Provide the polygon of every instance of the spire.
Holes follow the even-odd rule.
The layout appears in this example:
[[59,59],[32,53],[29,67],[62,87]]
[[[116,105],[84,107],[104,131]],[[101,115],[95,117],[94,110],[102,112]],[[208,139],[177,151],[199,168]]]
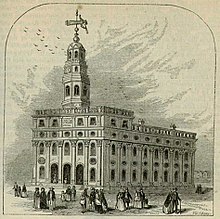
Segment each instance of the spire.
[[88,34],[87,24],[88,24],[87,20],[82,19],[81,15],[78,14],[78,8],[76,11],[76,20],[66,20],[65,24],[68,26],[73,25],[75,25],[75,30],[74,28],[75,32],[74,34],[73,41],[76,43],[78,43],[80,40],[78,32],[79,30],[78,26],[79,24],[81,28],[85,29],[87,34]]

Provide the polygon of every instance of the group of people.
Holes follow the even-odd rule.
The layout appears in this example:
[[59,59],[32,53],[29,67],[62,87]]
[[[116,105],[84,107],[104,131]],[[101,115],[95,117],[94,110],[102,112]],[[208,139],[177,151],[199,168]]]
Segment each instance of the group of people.
[[[172,190],[168,193],[168,194],[164,203],[163,208],[163,213],[167,214],[171,214],[175,212],[176,213],[180,213],[181,211],[181,200],[177,191],[177,188],[176,188]],[[179,209],[178,210],[178,205],[180,205]]]
[[132,201],[133,201],[133,207],[136,208],[141,209],[147,206],[148,206],[148,200],[146,197],[145,193],[144,193],[142,188],[139,188],[141,189],[135,191],[135,193],[134,200],[132,197],[130,193],[128,188],[124,189],[121,189],[117,195],[116,198],[116,202],[115,209],[117,209],[120,211],[125,211],[126,209],[130,209]]
[[14,193],[15,197],[19,197],[26,198],[27,196],[27,189],[25,183],[23,185],[21,189],[21,186],[18,185],[16,181],[13,188],[14,189]]
[[53,210],[55,208],[56,204],[56,195],[53,187],[50,187],[48,192],[47,193],[44,187],[41,188],[41,192],[38,186],[37,188],[36,186],[34,194],[34,202],[33,207],[36,209],[46,209]]
[[63,190],[61,193],[61,200],[64,201],[75,201],[76,199],[76,189],[74,185],[73,185],[71,189],[71,186],[68,186],[65,193]]
[[80,202],[82,209],[82,213],[84,213],[87,211],[95,211],[101,214],[104,213],[106,213],[108,210],[108,206],[103,189],[99,189],[91,188],[90,194],[88,194],[88,188],[85,188],[81,194],[80,198]]

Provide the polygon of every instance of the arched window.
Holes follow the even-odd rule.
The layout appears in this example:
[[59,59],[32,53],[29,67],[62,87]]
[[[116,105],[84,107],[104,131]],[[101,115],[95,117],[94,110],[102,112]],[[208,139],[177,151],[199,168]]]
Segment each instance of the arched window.
[[122,170],[122,181],[126,181],[126,170]]
[[66,96],[70,96],[70,86],[68,84],[65,88],[65,94]]
[[188,161],[188,152],[185,152],[184,156],[184,160],[187,161]]
[[111,181],[114,181],[115,179],[115,170],[113,168],[111,171]]
[[116,155],[115,154],[116,149],[114,143],[112,146],[112,155]]
[[145,148],[144,151],[144,158],[147,158],[147,148]]
[[175,183],[178,182],[179,182],[179,172],[177,171],[175,171],[174,176]]
[[164,171],[164,182],[168,182],[168,172],[166,171]]
[[95,143],[91,143],[90,148],[90,155],[92,156],[96,156],[96,148]]
[[68,156],[69,154],[70,156],[70,146],[68,142],[66,142],[64,148],[64,155]]
[[52,127],[58,127],[58,120],[57,119],[53,119],[52,123]]
[[122,156],[126,156],[126,146],[124,145],[122,149]]
[[39,147],[39,153],[40,155],[44,154],[44,144],[42,142]]
[[91,168],[90,173],[90,180],[91,182],[95,182],[96,180],[95,169],[93,168]]
[[44,121],[45,120],[41,119],[39,121],[39,127],[44,127],[45,126]]
[[169,157],[169,155],[168,150],[165,150],[165,154],[163,155],[165,155],[165,159],[168,159]]
[[137,148],[135,146],[133,149],[133,156],[136,156],[137,154]]
[[136,176],[136,170],[133,170],[132,175],[132,181],[136,181],[137,177]]
[[79,67],[75,66],[75,72],[78,72],[78,68]]
[[147,171],[148,170],[144,170],[143,175],[143,181],[147,181],[148,176]]
[[184,182],[187,182],[188,180],[188,173],[186,172],[184,172]]
[[156,171],[154,171],[154,182],[157,182],[158,180],[158,172]]
[[158,159],[159,155],[158,153],[158,149],[155,149],[155,159]]
[[78,51],[75,51],[74,53],[74,57],[77,58],[78,58]]
[[179,160],[179,155],[178,151],[175,151],[175,157],[174,155],[175,159],[175,160]]
[[122,126],[122,128],[128,128],[128,121],[126,120],[124,120]]
[[57,146],[55,142],[52,146],[52,155],[57,155]]
[[45,177],[45,170],[44,166],[40,166],[39,171],[39,177],[40,179],[44,179]]
[[111,119],[111,126],[116,126],[116,120],[115,119]]
[[78,155],[83,155],[83,143],[79,142],[81,143],[78,143]]
[[76,85],[74,87],[74,96],[78,96],[79,94],[79,87],[80,86]]

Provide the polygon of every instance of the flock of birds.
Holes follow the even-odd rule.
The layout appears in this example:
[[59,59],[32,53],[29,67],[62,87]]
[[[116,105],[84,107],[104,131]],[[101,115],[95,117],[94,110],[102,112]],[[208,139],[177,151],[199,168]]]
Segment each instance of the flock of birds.
[[[44,35],[43,34],[41,29],[37,29],[37,32],[35,33],[37,36],[39,40],[39,43],[33,43],[33,46],[38,50],[36,51],[41,52],[44,48],[48,49],[49,53],[50,52],[53,56],[57,50],[58,53],[58,49],[59,50],[63,51],[65,56],[67,56],[67,53],[65,49],[63,48],[59,48],[59,47],[55,45],[55,46],[48,45],[46,42],[46,39]],[[25,33],[28,33],[29,32],[29,28],[27,27],[25,27],[24,30]],[[58,36],[56,36],[56,40],[60,40],[61,38]]]

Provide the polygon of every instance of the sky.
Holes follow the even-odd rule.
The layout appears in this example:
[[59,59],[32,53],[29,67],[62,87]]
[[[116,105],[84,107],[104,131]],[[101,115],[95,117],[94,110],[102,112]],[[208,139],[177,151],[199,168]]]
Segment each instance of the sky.
[[[86,56],[91,84],[91,102],[92,106],[105,105],[134,110],[136,118],[144,118],[146,125],[164,126],[169,127],[170,123],[175,123],[177,128],[198,133],[196,160],[197,167],[210,170],[213,151],[212,137],[213,115],[213,109],[214,49],[212,36],[206,25],[195,15],[187,11],[172,7],[145,6],[140,8],[139,6],[110,6],[110,10],[106,10],[106,6],[84,6],[78,9],[83,18],[88,20],[88,34],[81,28],[80,33],[80,38],[87,52]],[[59,108],[62,100],[62,80],[63,68],[66,58],[66,50],[73,37],[73,27],[65,26],[65,20],[75,18],[76,7],[72,5],[51,5],[32,10],[20,19],[13,28],[9,38],[7,53],[7,91],[6,114],[6,150],[9,162],[20,154],[22,150],[28,150],[31,146],[31,114],[35,108]]]

